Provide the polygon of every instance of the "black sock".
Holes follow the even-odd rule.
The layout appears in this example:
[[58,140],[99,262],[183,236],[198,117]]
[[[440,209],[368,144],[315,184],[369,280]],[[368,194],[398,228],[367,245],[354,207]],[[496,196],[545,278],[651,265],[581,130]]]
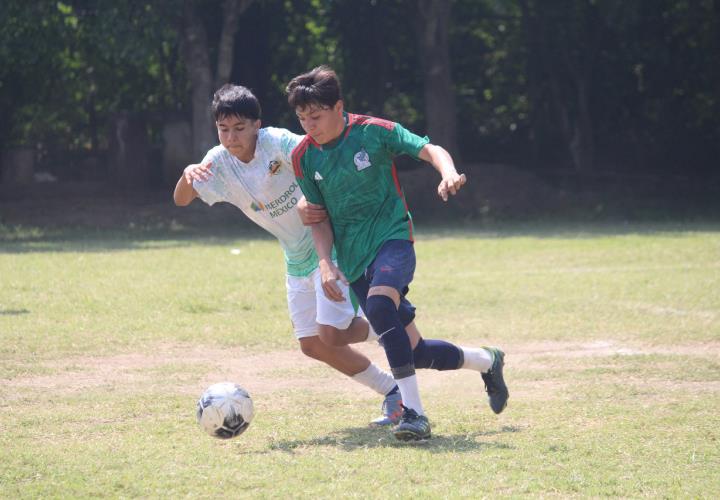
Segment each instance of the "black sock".
[[460,368],[463,363],[463,351],[450,342],[432,339],[421,339],[413,352],[414,364],[416,368],[425,368],[439,370],[455,370]]

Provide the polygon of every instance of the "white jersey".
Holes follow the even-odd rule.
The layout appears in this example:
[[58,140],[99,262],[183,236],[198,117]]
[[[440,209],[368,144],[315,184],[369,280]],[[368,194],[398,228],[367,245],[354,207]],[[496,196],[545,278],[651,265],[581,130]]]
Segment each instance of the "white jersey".
[[303,225],[295,207],[302,194],[294,174],[291,157],[292,150],[303,138],[285,129],[269,127],[259,130],[254,157],[249,163],[242,162],[221,145],[211,148],[202,162],[211,161],[213,175],[205,182],[194,181],[193,186],[203,201],[210,205],[222,201],[231,203],[244,212],[247,217],[272,234],[278,239],[284,251],[288,274],[292,276],[308,276],[318,265],[310,228]]

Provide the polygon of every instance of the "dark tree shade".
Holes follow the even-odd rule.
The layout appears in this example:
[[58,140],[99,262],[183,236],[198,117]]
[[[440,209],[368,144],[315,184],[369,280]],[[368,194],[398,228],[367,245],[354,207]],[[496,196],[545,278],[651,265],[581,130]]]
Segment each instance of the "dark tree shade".
[[[713,171],[720,151],[720,0],[455,0],[446,3],[427,0],[224,0],[94,1],[0,1],[0,149],[26,144],[38,149],[41,164],[63,179],[105,175],[102,161],[92,168],[78,168],[84,157],[108,155],[118,117],[131,116],[147,136],[149,154],[157,154],[162,144],[162,130],[168,120],[186,120],[205,111],[203,95],[211,93],[220,76],[251,87],[263,101],[264,121],[300,131],[293,113],[287,105],[283,89],[292,76],[327,62],[342,76],[347,109],[397,120],[422,133],[441,127],[431,135],[456,137],[459,151],[468,162],[506,161],[539,171],[563,170],[587,177],[608,172],[642,172],[660,176],[669,173],[701,179]],[[449,13],[447,51],[421,42],[423,30]],[[188,27],[207,34],[199,53],[188,59]],[[202,73],[210,83],[199,89],[194,74],[200,74],[198,60],[206,61]]]

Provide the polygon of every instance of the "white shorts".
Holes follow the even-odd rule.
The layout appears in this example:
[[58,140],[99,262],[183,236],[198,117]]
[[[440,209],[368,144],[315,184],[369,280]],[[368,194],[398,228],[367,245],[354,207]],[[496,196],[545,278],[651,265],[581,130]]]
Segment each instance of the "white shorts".
[[329,325],[341,330],[348,328],[354,317],[360,314],[359,309],[357,315],[350,300],[350,293],[348,287],[340,281],[339,285],[346,300],[342,302],[334,302],[326,297],[322,288],[320,271],[317,267],[310,276],[304,277],[286,276],[287,299],[290,316],[293,325],[294,333],[297,339],[318,335],[318,324]]

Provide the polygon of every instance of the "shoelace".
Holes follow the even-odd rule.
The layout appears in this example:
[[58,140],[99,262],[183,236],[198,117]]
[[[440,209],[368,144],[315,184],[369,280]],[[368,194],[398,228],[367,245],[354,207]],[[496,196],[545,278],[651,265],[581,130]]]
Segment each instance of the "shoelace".
[[416,411],[401,404],[401,406],[403,410],[402,420],[416,420],[420,417],[419,416]]

